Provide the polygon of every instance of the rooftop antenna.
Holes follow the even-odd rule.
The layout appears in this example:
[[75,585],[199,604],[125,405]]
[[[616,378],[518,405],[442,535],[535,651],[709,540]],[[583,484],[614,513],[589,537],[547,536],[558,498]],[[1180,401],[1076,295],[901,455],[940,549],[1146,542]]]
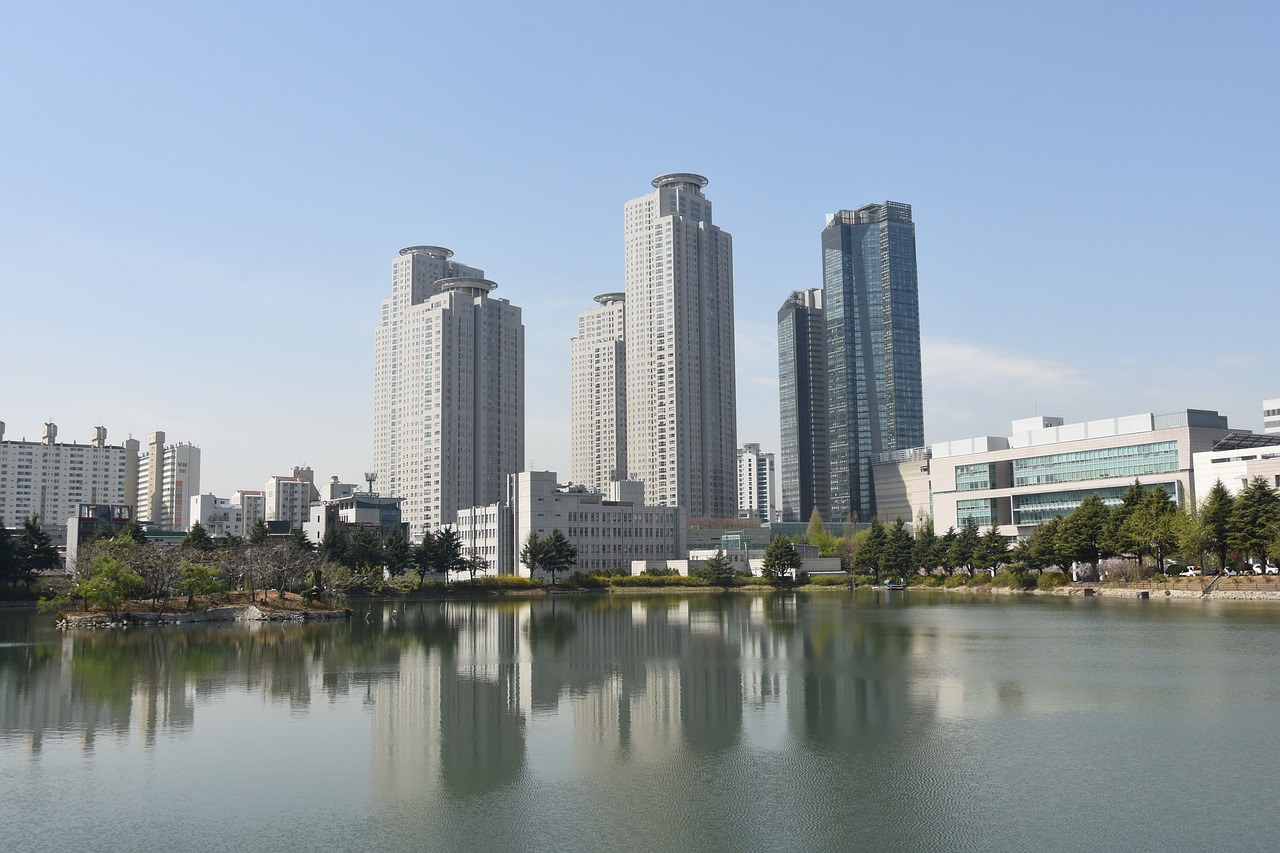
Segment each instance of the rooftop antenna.
[[373,484],[377,478],[376,472],[365,472],[364,477],[367,483],[367,490],[369,494],[373,495]]

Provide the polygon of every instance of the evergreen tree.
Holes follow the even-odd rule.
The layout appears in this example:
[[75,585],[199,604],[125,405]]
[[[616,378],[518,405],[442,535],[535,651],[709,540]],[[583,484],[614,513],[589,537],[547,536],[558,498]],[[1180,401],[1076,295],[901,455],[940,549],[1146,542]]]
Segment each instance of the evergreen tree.
[[5,525],[3,519],[0,517],[0,584],[18,583],[19,577],[17,553],[13,535]]
[[433,555],[435,559],[434,570],[443,576],[447,585],[450,573],[458,573],[466,570],[466,560],[463,554],[463,549],[460,534],[452,527],[446,527],[437,534]]
[[253,526],[247,536],[247,540],[250,545],[260,545],[266,542],[269,537],[269,531],[264,519],[258,519]]
[[1122,555],[1136,551],[1140,562],[1143,544],[1142,537],[1135,535],[1134,528],[1127,523],[1132,515],[1142,507],[1148,493],[1139,480],[1135,479],[1133,483],[1127,488],[1119,504],[1109,510],[1107,522],[1102,540],[1100,544],[1101,550],[1108,554]]
[[538,535],[536,530],[531,529],[520,551],[520,560],[529,571],[531,578],[544,567],[546,550],[544,542]]
[[935,532],[932,516],[924,515],[916,526],[916,530],[913,544],[912,563],[916,567],[925,569],[927,573],[932,574],[939,564],[936,558],[940,539]]
[[1174,523],[1177,548],[1183,556],[1193,560],[1198,564],[1203,565],[1205,553],[1213,546],[1212,534],[1204,520],[1203,513],[1192,503],[1188,501],[1186,506],[1179,509],[1175,516]]
[[345,532],[341,530],[335,525],[328,525],[317,550],[324,560],[337,564],[348,565],[347,560],[348,538]]
[[956,568],[972,569],[974,558],[981,541],[980,528],[975,518],[968,517],[952,542],[949,556],[951,564]]
[[790,540],[785,536],[779,533],[773,540],[766,549],[763,561],[763,568],[765,576],[775,583],[784,582],[788,577],[790,572],[798,572],[802,565],[802,561],[799,553]]
[[347,539],[345,551],[346,565],[351,568],[359,570],[373,569],[383,565],[384,559],[382,541],[374,531],[364,527],[357,527]]
[[954,527],[950,527],[938,540],[936,561],[943,567],[946,574],[951,575],[956,567],[952,558],[958,534]]
[[300,527],[295,527],[290,530],[289,539],[291,546],[300,551],[307,552],[313,552],[315,549],[315,544],[305,531]]
[[543,568],[552,574],[552,587],[556,582],[556,573],[561,572],[567,572],[576,564],[577,556],[577,547],[571,543],[558,528],[553,530],[543,542]]
[[413,562],[413,556],[412,549],[401,528],[399,525],[393,527],[383,540],[381,551],[382,563],[393,577],[403,574]]
[[52,571],[60,566],[57,550],[39,523],[38,516],[33,515],[24,520],[23,525],[15,539],[14,548],[16,555],[17,568],[15,579],[28,584],[44,571]]
[[182,546],[199,552],[207,552],[216,549],[216,544],[203,525],[196,521],[182,540]]
[[997,526],[993,524],[988,529],[981,537],[977,546],[974,551],[973,560],[976,566],[985,569],[996,569],[1002,564],[1008,561],[1008,539],[1000,533]]
[[1140,560],[1143,550],[1155,556],[1157,571],[1164,573],[1164,558],[1176,547],[1176,527],[1175,523],[1176,507],[1162,486],[1158,485],[1146,492],[1138,506],[1131,510],[1123,525],[1126,540],[1136,545]]
[[419,590],[424,586],[426,573],[433,571],[436,564],[435,554],[437,538],[429,529],[424,531],[424,536],[421,542],[413,548],[413,560],[419,579]]
[[1224,569],[1229,563],[1230,538],[1229,534],[1234,503],[1233,499],[1223,483],[1219,479],[1209,490],[1201,505],[1200,514],[1208,539],[1206,550],[1212,551],[1217,556],[1217,569]]
[[1094,493],[1085,497],[1077,508],[1060,522],[1058,529],[1057,548],[1064,559],[1089,564],[1095,576],[1098,562],[1102,553],[1101,545],[1110,511],[1098,494]]
[[147,543],[147,538],[145,529],[140,523],[135,520],[130,520],[118,531],[110,538],[117,540],[128,540],[140,545]]
[[913,543],[911,535],[906,528],[903,519],[899,516],[887,530],[887,536],[882,563],[882,567],[888,573],[895,576],[904,576],[912,569]]
[[854,564],[856,569],[862,573],[871,573],[878,583],[880,576],[880,572],[888,540],[887,532],[878,518],[873,518],[868,527],[866,535],[854,556]]
[[732,563],[720,548],[714,556],[703,564],[699,576],[704,578],[713,584],[725,587],[732,585],[737,577]]
[[1228,528],[1228,543],[1248,559],[1255,558],[1264,563],[1268,546],[1275,537],[1280,526],[1280,496],[1262,477],[1257,476],[1236,496]]
[[806,543],[818,547],[820,556],[833,556],[836,550],[837,538],[826,530],[820,511],[814,506],[806,531],[805,538]]

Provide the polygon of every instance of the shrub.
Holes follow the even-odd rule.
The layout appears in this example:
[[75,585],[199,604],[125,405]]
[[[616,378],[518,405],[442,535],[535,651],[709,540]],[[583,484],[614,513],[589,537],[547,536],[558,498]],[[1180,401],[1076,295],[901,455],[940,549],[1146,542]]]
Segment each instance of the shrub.
[[936,588],[942,586],[944,580],[937,576],[931,574],[912,578],[912,582],[919,586],[930,588]]
[[856,586],[871,586],[875,585],[875,580],[873,576],[864,574],[854,575],[854,582]]
[[848,586],[850,582],[850,577],[843,575],[820,575],[809,577],[809,585],[817,587],[843,587]]
[[668,574],[651,575],[643,573],[639,575],[618,576],[611,578],[611,585],[618,588],[635,587],[704,587],[710,585],[707,581],[679,575],[678,573],[672,572]]
[[951,574],[945,577],[942,582],[942,586],[947,589],[952,589],[968,585],[967,584],[968,577],[958,574]]
[[1006,569],[997,573],[991,581],[992,585],[996,587],[1015,589],[1027,589],[1034,588],[1036,584],[1036,578],[1026,573],[1022,573]]
[[966,578],[965,586],[973,587],[992,584],[993,580],[986,572],[980,571]]
[[1036,588],[1043,590],[1047,590],[1066,585],[1070,583],[1070,577],[1063,572],[1043,571],[1036,580]]
[[519,590],[538,589],[546,586],[544,582],[518,575],[496,575],[477,578],[472,584],[475,588],[484,589],[507,590]]
[[769,577],[748,575],[741,578],[741,584],[745,586],[773,586],[774,583]]
[[599,589],[609,587],[611,578],[608,574],[598,571],[590,571],[586,573],[575,572],[561,583],[564,588],[573,589]]

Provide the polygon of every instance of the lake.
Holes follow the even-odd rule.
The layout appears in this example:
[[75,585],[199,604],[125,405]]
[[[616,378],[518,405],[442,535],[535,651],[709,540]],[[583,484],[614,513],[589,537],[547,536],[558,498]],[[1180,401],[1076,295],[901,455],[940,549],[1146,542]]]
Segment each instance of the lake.
[[307,624],[234,624],[63,633],[31,611],[0,611],[0,851],[377,850],[862,850],[877,851],[1272,850],[1280,846],[1274,807],[1280,739],[1280,607],[1275,604],[998,596],[862,590],[791,594],[577,595],[477,601],[355,602],[351,621]]

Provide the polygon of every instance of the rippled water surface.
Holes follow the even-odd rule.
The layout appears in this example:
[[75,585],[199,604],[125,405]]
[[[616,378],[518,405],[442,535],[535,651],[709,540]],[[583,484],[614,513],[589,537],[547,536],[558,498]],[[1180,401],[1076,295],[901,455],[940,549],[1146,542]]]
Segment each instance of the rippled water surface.
[[0,850],[910,850],[914,851],[1275,850],[1280,824],[1273,811],[1280,749],[1280,605],[998,597],[842,591],[792,595],[568,596],[488,602],[360,603],[351,622],[307,625],[238,625],[60,633],[33,612],[0,612]]

